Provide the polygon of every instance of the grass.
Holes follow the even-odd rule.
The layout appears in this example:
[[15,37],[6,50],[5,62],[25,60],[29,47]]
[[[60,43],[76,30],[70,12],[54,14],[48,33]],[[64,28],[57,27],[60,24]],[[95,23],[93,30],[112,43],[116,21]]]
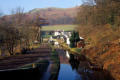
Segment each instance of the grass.
[[43,26],[42,29],[44,31],[51,31],[58,30],[71,31],[75,30],[75,27],[78,27],[75,25],[51,25],[49,26]]
[[78,53],[82,52],[81,51],[81,49],[79,48],[71,48],[71,51]]

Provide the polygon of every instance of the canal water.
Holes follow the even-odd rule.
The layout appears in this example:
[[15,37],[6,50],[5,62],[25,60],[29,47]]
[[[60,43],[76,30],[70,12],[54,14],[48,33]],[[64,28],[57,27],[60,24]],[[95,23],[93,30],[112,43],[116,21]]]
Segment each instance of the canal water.
[[51,74],[50,73],[51,65],[53,64],[50,63],[46,71],[43,75],[41,79],[39,80],[49,80]]
[[[63,50],[58,50],[59,54],[60,62],[60,68],[58,78],[58,80],[88,80],[88,78],[85,73],[92,73],[92,71],[88,70],[86,67],[86,70],[84,66],[84,69],[82,65],[80,69],[79,66],[80,68],[80,63],[79,65],[80,61],[76,59],[79,59],[72,54],[67,51]],[[84,76],[81,74],[84,73]]]
[[81,80],[81,76],[75,71],[77,70],[73,70],[71,66],[68,64],[60,64],[60,72],[59,73],[58,80],[76,80],[76,78],[80,78],[78,79]]
[[90,68],[91,64],[92,66],[94,65],[90,63],[88,59],[86,59],[86,57],[82,55],[77,54],[73,54],[70,52],[62,49],[58,49],[57,51],[59,54],[60,63],[60,67],[59,71],[58,78],[57,80],[115,80],[111,75],[109,71],[100,69],[95,70]]

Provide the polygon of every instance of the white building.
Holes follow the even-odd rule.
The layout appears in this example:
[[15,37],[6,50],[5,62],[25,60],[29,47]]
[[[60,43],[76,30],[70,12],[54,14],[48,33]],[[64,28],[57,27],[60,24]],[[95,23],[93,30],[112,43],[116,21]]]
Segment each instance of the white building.
[[[54,36],[60,36],[61,39],[65,41],[67,45],[70,45],[70,42],[71,32],[66,32],[63,30],[57,30],[54,32]],[[58,44],[56,43],[55,43],[56,45]]]
[[58,30],[54,32],[54,36],[57,36],[61,34],[59,30]]

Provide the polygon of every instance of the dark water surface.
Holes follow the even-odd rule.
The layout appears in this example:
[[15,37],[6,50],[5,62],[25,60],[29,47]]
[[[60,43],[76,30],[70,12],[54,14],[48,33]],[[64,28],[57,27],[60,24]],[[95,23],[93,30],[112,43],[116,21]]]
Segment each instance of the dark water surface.
[[102,70],[92,70],[90,67],[91,64],[90,63],[85,57],[81,55],[73,54],[69,52],[62,49],[58,49],[57,52],[59,52],[60,66],[60,68],[58,78],[57,80],[114,80],[114,79],[109,72],[110,71]]
[[[59,51],[57,52],[59,52],[60,64],[60,69],[59,73],[58,80],[82,80],[82,76],[77,72],[75,68],[77,67],[77,64],[76,63],[78,62],[73,59],[72,60],[71,62],[72,55],[67,51],[61,50]],[[72,63],[73,61],[73,66],[71,65]],[[73,56],[74,56],[74,55],[73,54]]]

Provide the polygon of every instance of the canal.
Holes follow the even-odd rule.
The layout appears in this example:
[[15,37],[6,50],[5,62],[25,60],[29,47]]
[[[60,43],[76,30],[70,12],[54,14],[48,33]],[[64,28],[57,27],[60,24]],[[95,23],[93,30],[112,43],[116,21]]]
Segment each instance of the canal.
[[79,60],[78,61],[79,57],[76,57],[76,56],[72,54],[68,51],[61,49],[56,51],[60,52],[59,53],[60,64],[60,68],[58,78],[58,80],[90,80],[88,78],[88,74],[92,74],[93,73],[92,70],[91,70],[88,68],[87,67],[88,63],[86,62],[82,62],[81,61],[82,65],[80,65],[80,61]]
[[[104,70],[94,70],[89,67],[91,65],[89,61],[83,56],[79,54],[74,54],[70,52],[63,49],[59,49],[61,48],[57,49],[56,50],[57,54],[58,53],[60,63],[59,67],[55,65],[59,64],[51,61],[45,61],[35,64],[39,66],[35,68],[28,68],[33,65],[28,66],[26,69],[14,70],[10,71],[6,71],[0,72],[1,78],[4,78],[4,80],[8,80],[7,78],[11,79],[12,80],[114,80],[113,78],[108,71]],[[56,59],[54,56],[53,59]],[[58,60],[58,57],[57,58]],[[6,76],[8,77],[5,77]]]
[[109,73],[110,72],[108,72],[104,70],[93,70],[89,67],[90,65],[89,61],[86,61],[85,57],[84,59],[82,55],[82,58],[81,55],[73,54],[68,51],[62,49],[58,49],[57,51],[59,54],[60,64],[60,68],[58,76],[58,79],[56,80],[114,80]]

